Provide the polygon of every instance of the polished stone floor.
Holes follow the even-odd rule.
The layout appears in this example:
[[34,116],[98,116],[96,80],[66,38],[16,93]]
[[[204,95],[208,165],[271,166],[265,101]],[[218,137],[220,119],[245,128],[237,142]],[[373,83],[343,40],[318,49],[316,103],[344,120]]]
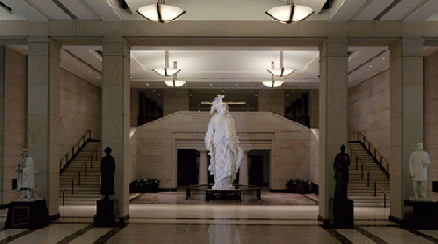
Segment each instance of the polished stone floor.
[[[89,243],[206,243],[212,244],[223,243],[359,243],[438,243],[438,230],[406,230],[391,222],[387,221],[389,209],[375,208],[355,208],[355,229],[323,229],[317,220],[318,206],[214,206],[202,205],[130,204],[130,223],[124,228],[92,228],[92,218],[96,211],[94,206],[70,206],[60,207],[61,219],[42,229],[36,230],[12,229],[0,231],[0,243],[76,243],[80,244]],[[3,221],[6,214],[3,210],[0,214]]]

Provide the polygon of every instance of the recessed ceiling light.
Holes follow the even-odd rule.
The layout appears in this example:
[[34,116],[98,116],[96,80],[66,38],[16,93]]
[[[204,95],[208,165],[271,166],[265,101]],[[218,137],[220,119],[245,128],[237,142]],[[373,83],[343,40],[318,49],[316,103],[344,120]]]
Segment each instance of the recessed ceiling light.
[[373,67],[371,64],[369,67]]

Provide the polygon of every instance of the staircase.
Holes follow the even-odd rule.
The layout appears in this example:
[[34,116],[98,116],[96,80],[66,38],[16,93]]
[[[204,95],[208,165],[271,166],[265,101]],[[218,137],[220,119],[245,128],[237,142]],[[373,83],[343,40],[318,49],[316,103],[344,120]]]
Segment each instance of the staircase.
[[[354,201],[354,207],[385,207],[385,194],[382,192],[386,192],[386,207],[389,207],[390,197],[390,181],[386,173],[379,165],[363,146],[361,142],[352,141],[354,142],[349,142],[349,148],[348,152],[350,156],[351,164],[349,168],[350,176],[348,190],[348,197]],[[367,186],[367,179],[369,173],[369,186]],[[374,195],[375,188],[376,187],[376,195]],[[363,174],[362,171],[362,164],[363,166]],[[376,182],[376,186],[375,186],[374,182]]]
[[[72,159],[68,165],[63,171],[60,176],[60,198],[59,200],[61,205],[95,205],[96,201],[100,199],[100,162],[101,156],[100,141],[92,140],[88,140],[85,144]],[[73,193],[72,190],[72,183],[73,185]]]

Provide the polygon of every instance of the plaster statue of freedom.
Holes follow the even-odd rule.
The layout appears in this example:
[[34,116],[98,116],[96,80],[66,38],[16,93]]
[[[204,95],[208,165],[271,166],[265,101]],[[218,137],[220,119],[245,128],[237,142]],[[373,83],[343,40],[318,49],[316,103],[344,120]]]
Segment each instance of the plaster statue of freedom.
[[242,161],[243,151],[238,145],[239,142],[236,133],[235,122],[231,115],[229,114],[228,105],[222,101],[225,95],[218,95],[214,100],[210,112],[212,114],[216,111],[218,112],[211,118],[205,138],[205,143],[210,155],[210,164],[208,168],[211,175],[214,175],[214,185],[212,189],[234,189],[233,182],[235,178]]
[[17,173],[18,171],[18,188],[21,192],[21,199],[26,199],[24,198],[30,199],[36,197],[35,195],[34,168],[34,162],[32,157],[29,157],[28,150],[29,149],[23,149],[21,152],[21,156],[19,159],[18,164],[16,170]]
[[413,181],[413,187],[415,195],[415,199],[420,199],[427,200],[427,167],[430,163],[429,154],[423,150],[423,143],[418,143],[416,151],[415,151],[410,155],[409,164],[410,171],[410,175]]

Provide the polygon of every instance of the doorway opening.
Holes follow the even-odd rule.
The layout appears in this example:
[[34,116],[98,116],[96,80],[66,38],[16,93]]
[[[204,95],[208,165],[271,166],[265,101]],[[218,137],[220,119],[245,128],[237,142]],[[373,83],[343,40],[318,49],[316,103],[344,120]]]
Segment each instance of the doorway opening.
[[200,155],[198,151],[194,149],[178,149],[177,154],[177,168],[178,166],[177,175],[177,186],[185,186],[198,184],[199,180],[199,173]]
[[270,178],[270,150],[250,150],[248,153],[248,182],[250,185],[263,186],[269,186]]

